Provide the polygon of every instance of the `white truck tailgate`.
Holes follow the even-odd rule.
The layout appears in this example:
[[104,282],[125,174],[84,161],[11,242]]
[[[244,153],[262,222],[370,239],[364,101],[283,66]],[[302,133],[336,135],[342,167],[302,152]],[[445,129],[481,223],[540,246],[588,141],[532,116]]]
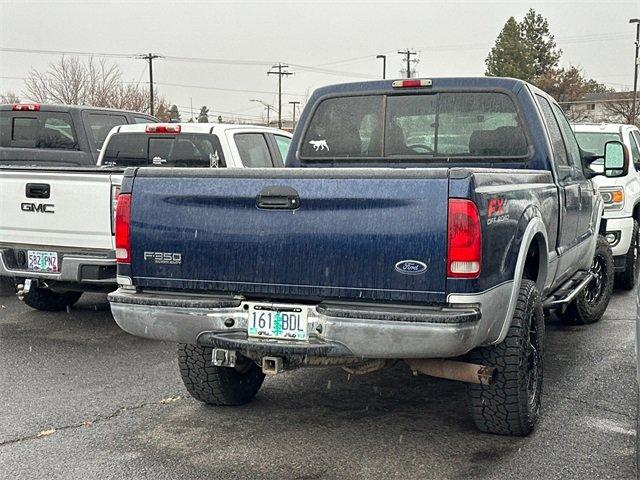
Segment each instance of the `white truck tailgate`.
[[[103,249],[113,249],[113,243],[111,222],[112,214],[112,174],[108,172],[91,172],[19,170],[0,170],[0,243]],[[119,185],[120,176],[115,179]]]

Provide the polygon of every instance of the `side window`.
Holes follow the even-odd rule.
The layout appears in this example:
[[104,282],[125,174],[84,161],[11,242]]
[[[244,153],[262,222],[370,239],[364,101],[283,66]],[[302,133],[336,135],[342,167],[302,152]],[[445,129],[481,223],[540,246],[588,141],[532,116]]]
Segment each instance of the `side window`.
[[637,170],[640,165],[640,133],[635,130],[631,131],[630,139],[631,151],[633,159],[634,164]]
[[559,125],[558,124],[553,113],[550,103],[543,97],[539,95],[536,95],[546,125],[549,133],[556,164],[560,166],[568,166],[569,164],[567,154]]
[[280,135],[274,135],[280,154],[283,161],[286,159],[291,142],[291,138]]
[[576,167],[581,173],[582,169],[582,162],[580,149],[574,133],[563,111],[554,103],[553,108],[565,137],[570,160],[574,167]]
[[259,133],[241,133],[234,136],[235,141],[239,152],[242,163],[245,167],[258,168],[264,168],[273,166],[268,146],[264,135]]
[[[12,118],[10,135],[3,134],[4,139],[3,142],[4,146],[20,148],[31,148],[65,150],[77,150],[78,147],[70,116],[65,113],[39,112],[28,115],[17,115]],[[6,141],[8,136],[9,142]]]
[[127,124],[127,118],[123,115],[103,114],[91,113],[88,115],[89,129],[95,143],[97,149],[101,149],[105,139],[110,131],[115,126]]
[[149,117],[150,118],[138,116],[133,116],[133,120],[135,124],[153,123],[157,123],[158,122],[154,119]]

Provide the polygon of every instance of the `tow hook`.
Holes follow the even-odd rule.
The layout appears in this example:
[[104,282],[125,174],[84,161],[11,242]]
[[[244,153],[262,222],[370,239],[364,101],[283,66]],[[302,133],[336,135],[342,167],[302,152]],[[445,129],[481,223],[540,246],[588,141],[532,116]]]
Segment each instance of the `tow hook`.
[[26,279],[23,284],[18,284],[16,287],[16,294],[18,298],[20,301],[24,301],[24,297],[28,294],[32,286],[36,286],[33,283],[34,281],[30,279]]
[[212,365],[220,367],[228,367],[232,368],[236,366],[237,355],[236,351],[232,350],[218,349],[213,349],[212,354]]
[[478,384],[489,385],[493,382],[496,368],[487,366],[452,360],[438,359],[406,359],[405,361],[414,373],[420,373],[440,378]]
[[283,371],[283,359],[280,357],[263,357],[262,362],[262,370],[264,374],[275,375]]

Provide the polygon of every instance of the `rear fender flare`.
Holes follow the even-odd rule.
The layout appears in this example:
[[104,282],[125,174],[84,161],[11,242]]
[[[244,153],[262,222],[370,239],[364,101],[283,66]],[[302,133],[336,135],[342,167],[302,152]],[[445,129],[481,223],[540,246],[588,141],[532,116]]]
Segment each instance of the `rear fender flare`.
[[510,298],[507,311],[499,334],[497,339],[491,343],[499,343],[503,341],[510,327],[517,302],[519,290],[524,273],[527,252],[533,241],[540,241],[540,264],[536,283],[539,291],[542,295],[548,274],[548,239],[545,225],[542,219],[540,212],[535,208],[531,208],[524,212],[522,219],[530,218],[521,236],[520,246],[516,262]]

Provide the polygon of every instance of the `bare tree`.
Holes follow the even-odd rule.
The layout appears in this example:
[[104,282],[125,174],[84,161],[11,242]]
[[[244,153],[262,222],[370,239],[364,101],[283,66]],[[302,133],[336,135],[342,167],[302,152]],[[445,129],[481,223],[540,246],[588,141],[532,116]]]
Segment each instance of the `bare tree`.
[[9,91],[5,92],[7,93],[0,93],[0,104],[8,104],[19,103],[20,99],[18,95],[13,92]]
[[[42,103],[56,103],[115,108],[144,112],[149,110],[149,93],[147,88],[136,83],[123,82],[120,68],[114,63],[109,63],[105,60],[96,61],[91,57],[84,63],[77,57],[62,56],[58,61],[49,65],[49,69],[43,73],[32,69],[25,81],[26,89],[26,96]],[[157,98],[157,104],[169,104],[162,98]]]
[[628,92],[616,92],[608,95],[603,104],[603,109],[612,116],[620,117],[626,123],[631,123],[633,118],[632,103],[632,93]]

